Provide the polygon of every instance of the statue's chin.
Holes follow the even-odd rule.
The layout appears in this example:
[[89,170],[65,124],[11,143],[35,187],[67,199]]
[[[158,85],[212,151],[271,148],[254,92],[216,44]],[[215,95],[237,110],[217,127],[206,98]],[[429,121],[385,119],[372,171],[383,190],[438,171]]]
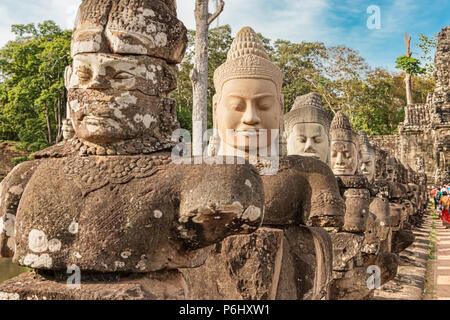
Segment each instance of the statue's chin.
[[95,132],[90,132],[86,130],[83,130],[79,132],[77,132],[77,136],[82,139],[88,142],[90,142],[96,144],[106,144],[115,143],[126,140],[130,139],[131,138],[127,137],[121,135],[115,134],[105,129],[103,130],[99,130]]

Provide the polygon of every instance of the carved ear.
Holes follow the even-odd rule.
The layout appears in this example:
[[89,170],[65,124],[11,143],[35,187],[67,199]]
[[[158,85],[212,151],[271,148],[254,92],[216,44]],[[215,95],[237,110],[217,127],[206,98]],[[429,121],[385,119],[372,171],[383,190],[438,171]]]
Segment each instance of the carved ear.
[[68,89],[69,84],[70,80],[71,77],[73,72],[73,68],[72,65],[70,65],[66,67],[64,76],[65,86]]
[[217,129],[217,125],[216,112],[219,99],[219,95],[216,93],[213,97],[213,128],[216,129]]

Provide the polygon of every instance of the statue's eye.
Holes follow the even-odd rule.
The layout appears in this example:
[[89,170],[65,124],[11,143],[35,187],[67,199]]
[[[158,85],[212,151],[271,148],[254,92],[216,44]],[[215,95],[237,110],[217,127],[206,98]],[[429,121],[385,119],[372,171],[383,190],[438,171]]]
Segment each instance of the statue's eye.
[[298,138],[299,142],[304,143],[306,143],[307,140],[305,136],[299,136]]
[[119,72],[114,76],[115,81],[116,80],[121,80],[130,79],[134,76],[133,75],[127,72],[123,71]]
[[323,140],[319,137],[316,137],[315,139],[314,137],[314,141],[316,144],[320,144]]
[[76,72],[77,76],[78,76],[79,80],[84,81],[89,81],[92,77],[92,70],[88,68],[83,66],[84,67],[79,67]]

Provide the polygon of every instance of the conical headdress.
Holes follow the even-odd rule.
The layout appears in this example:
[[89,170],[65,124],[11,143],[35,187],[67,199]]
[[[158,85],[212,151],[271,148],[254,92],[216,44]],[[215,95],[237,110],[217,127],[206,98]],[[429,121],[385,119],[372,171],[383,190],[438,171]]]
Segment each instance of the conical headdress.
[[359,142],[360,146],[362,152],[369,153],[375,155],[375,149],[370,143],[367,135],[365,131],[359,131],[358,134],[359,138]]
[[331,123],[330,130],[330,136],[332,141],[346,141],[354,143],[357,146],[359,146],[359,142],[358,135],[354,132],[348,119],[342,111],[338,111],[335,115]]
[[214,83],[216,90],[220,95],[223,84],[227,81],[234,79],[264,79],[272,81],[276,86],[278,92],[281,92],[281,88],[283,80],[283,75],[279,68],[270,61],[262,42],[254,30],[249,27],[243,27],[237,34],[228,53],[227,61],[214,71]]
[[297,97],[292,108],[289,112],[284,115],[284,125],[285,129],[288,134],[290,133],[294,125],[300,123],[316,123],[321,124],[325,129],[328,136],[331,120],[327,112],[323,109],[321,100],[321,96],[317,93],[313,92],[302,96]]

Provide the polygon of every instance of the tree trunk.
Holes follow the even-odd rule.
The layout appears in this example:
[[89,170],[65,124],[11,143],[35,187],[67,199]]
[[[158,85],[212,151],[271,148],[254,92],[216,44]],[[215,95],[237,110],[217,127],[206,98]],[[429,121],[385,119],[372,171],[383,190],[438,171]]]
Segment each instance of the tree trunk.
[[207,129],[207,100],[208,78],[208,32],[209,26],[218,16],[223,11],[224,3],[222,0],[215,14],[210,15],[208,11],[208,0],[196,0],[195,14],[196,26],[195,51],[194,66],[190,76],[193,88],[193,110],[192,115],[193,127],[192,154],[195,156],[202,156],[204,147],[203,142],[203,134]]
[[45,114],[47,127],[48,133],[48,143],[51,144],[52,144],[52,133],[51,122],[49,112],[48,106],[49,105],[45,104]]
[[407,105],[409,105],[413,104],[412,90],[411,79],[411,75],[407,73],[406,72],[406,76],[404,80],[405,82],[406,91]]
[[[407,105],[409,105],[413,104],[412,92],[411,75],[406,72],[405,80],[406,94],[407,101]],[[410,57],[412,56],[412,53],[410,49],[411,37],[407,38],[407,34],[405,31],[404,38],[407,51],[407,56]]]

